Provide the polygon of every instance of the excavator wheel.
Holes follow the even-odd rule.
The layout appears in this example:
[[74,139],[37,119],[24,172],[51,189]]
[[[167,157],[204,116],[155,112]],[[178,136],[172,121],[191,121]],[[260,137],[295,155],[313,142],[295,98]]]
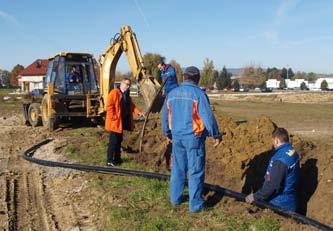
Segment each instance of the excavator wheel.
[[40,108],[40,104],[38,103],[32,103],[29,105],[28,112],[28,118],[29,122],[33,127],[40,126],[42,123],[41,113]]
[[49,111],[48,104],[48,96],[46,93],[43,98],[41,106],[42,114],[42,122],[44,127],[47,128],[48,128],[49,131],[54,131],[56,127],[56,119],[54,118],[49,117],[49,114],[48,109]]

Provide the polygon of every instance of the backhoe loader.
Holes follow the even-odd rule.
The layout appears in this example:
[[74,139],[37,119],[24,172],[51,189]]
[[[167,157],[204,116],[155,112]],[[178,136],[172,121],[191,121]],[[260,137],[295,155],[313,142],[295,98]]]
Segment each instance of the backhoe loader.
[[[153,78],[148,76],[145,69],[141,52],[135,34],[129,26],[123,26],[119,33],[115,35],[108,46],[100,57],[99,62],[99,84],[96,75],[96,62],[91,54],[81,53],[62,52],[50,58],[44,83],[44,91],[42,95],[28,97],[23,104],[23,109],[25,120],[27,125],[36,126],[42,125],[46,127],[51,131],[55,129],[60,119],[74,119],[78,117],[82,117],[94,119],[99,119],[104,118],[106,110],[106,100],[109,93],[113,88],[115,79],[115,73],[117,64],[122,53],[126,54],[134,79],[137,83],[147,108],[150,107],[156,97],[162,97],[157,95],[160,84]],[[69,80],[70,75],[70,71],[74,66],[77,71],[80,78],[74,83]],[[156,107],[154,103],[153,111],[158,112],[161,107],[161,100],[157,100]]]

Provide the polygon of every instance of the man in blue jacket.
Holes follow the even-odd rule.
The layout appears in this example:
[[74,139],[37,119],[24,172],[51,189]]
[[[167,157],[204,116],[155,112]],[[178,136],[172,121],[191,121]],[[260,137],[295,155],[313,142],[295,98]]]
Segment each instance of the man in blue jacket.
[[164,86],[164,95],[166,95],[173,89],[177,87],[178,87],[178,82],[175,69],[171,64],[165,64],[164,62],[160,62],[158,65],[158,69],[160,70],[161,74],[162,81],[164,82],[166,81],[165,85]]
[[67,79],[69,83],[78,83],[82,82],[82,79],[80,74],[77,70],[75,65],[73,65],[71,69],[71,72],[67,74]]
[[297,186],[300,169],[300,156],[296,152],[294,148],[289,144],[289,136],[287,130],[283,128],[277,128],[272,134],[273,141],[273,145],[275,149],[272,157],[267,168],[264,184],[260,190],[253,194],[249,194],[246,198],[247,202],[251,203],[255,200],[263,200],[267,201],[272,204],[284,209],[291,211],[296,211],[297,207]]
[[82,83],[82,78],[80,74],[77,70],[77,67],[74,65],[73,65],[70,72],[66,74],[67,88],[68,92],[69,91],[77,90],[75,91],[81,90],[81,86],[80,83]]
[[198,212],[203,209],[204,205],[202,194],[204,186],[205,170],[205,144],[206,136],[211,136],[214,140],[214,146],[217,146],[221,141],[221,137],[216,120],[212,112],[205,92],[197,86],[200,78],[200,72],[198,68],[192,66],[185,69],[184,76],[184,82],[179,87],[172,90],[167,96],[164,102],[162,113],[162,123],[163,133],[172,143],[172,165],[170,183],[170,200],[173,205],[178,205],[182,203],[182,196],[188,175],[189,197],[189,210],[192,212]]

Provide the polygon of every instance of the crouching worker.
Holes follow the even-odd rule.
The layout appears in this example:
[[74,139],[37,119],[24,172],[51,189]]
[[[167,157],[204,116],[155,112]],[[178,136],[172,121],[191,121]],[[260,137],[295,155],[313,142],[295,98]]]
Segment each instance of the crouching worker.
[[174,89],[168,93],[164,102],[162,113],[162,121],[163,135],[167,137],[172,143],[172,160],[170,184],[170,200],[173,205],[178,205],[182,203],[183,193],[187,177],[188,175],[189,195],[189,208],[190,212],[198,212],[204,208],[204,202],[202,195],[204,186],[205,170],[205,141],[207,135],[213,137],[215,147],[221,142],[221,137],[216,120],[212,112],[206,94],[197,85],[200,78],[200,72],[198,68],[192,66],[185,69],[184,76],[184,81],[179,87]]
[[299,164],[300,156],[296,152],[294,148],[289,144],[289,136],[287,130],[283,128],[278,128],[272,133],[274,152],[270,161],[266,172],[264,184],[260,190],[253,194],[249,194],[246,198],[246,201],[250,203],[256,200],[264,200],[272,204],[284,209],[291,211],[296,211],[297,207],[297,186],[300,168],[300,162]]
[[121,82],[119,87],[112,90],[109,94],[107,99],[105,128],[109,133],[109,140],[107,152],[107,166],[113,166],[120,165],[122,161],[121,158],[121,143],[123,139],[123,131],[125,130],[132,131],[134,128],[133,113],[138,115],[143,116],[139,109],[133,103],[129,93],[129,89],[131,85],[130,79],[124,78]]

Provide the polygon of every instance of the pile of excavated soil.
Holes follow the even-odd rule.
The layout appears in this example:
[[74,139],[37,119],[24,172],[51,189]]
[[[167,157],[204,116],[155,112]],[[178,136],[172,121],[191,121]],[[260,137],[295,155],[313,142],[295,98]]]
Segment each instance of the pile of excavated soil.
[[[235,122],[229,117],[224,116],[216,118],[220,129],[223,133],[223,143],[216,148],[213,147],[212,139],[208,138],[206,145],[206,182],[222,186],[239,192],[248,193],[258,190],[262,185],[268,162],[271,157],[272,144],[271,135],[277,125],[267,117],[263,117],[247,122]],[[329,145],[332,149],[332,145],[315,142],[316,146],[311,142],[296,135],[290,134],[291,142],[301,156],[301,166],[299,200],[299,212],[333,226],[333,216],[328,211],[332,205],[333,189],[332,169],[330,166],[333,160],[333,154],[327,151]],[[168,172],[165,162],[164,156],[171,152],[171,148],[167,143],[166,138],[162,136],[159,117],[155,114],[148,123],[143,142],[143,153],[140,155],[135,155],[135,160],[139,163],[147,166],[160,172]],[[137,130],[131,133],[125,134],[126,138],[123,143],[124,149],[128,152],[138,152],[139,142],[139,129],[143,125],[137,122]]]
[[[218,147],[214,148],[212,144],[212,139],[208,138],[206,145],[206,182],[216,184],[246,193],[257,190],[261,184],[266,170],[267,164],[271,156],[272,142],[271,135],[276,126],[268,117],[262,117],[250,122],[235,123],[230,117],[218,117],[217,119],[220,130],[223,132],[223,142]],[[143,141],[143,153],[136,157],[136,161],[160,171],[165,171],[165,165],[160,163],[164,160],[164,156],[170,152],[170,147],[167,143],[166,138],[162,136],[159,117],[157,115],[148,122],[147,127]],[[139,130],[128,134],[123,145],[125,149],[136,152],[140,141],[136,138],[139,136]],[[291,135],[291,139],[293,144],[300,153],[311,149],[313,145],[303,140],[296,136]]]

